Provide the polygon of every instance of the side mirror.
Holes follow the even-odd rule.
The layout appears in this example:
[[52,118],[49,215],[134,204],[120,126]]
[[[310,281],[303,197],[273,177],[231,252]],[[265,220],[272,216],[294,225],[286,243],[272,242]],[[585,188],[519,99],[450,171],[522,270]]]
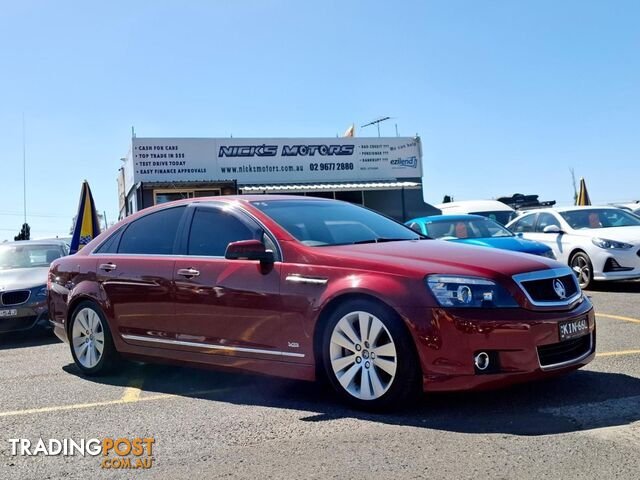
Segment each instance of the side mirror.
[[543,233],[554,233],[559,234],[557,233],[562,233],[562,230],[556,225],[548,225],[543,229]]
[[258,240],[244,240],[235,242],[229,243],[225,252],[225,258],[229,260],[257,260],[263,263],[274,263],[275,259],[273,251],[266,249],[265,245]]
[[523,233],[521,232],[517,232],[516,235],[517,237],[522,238],[524,237]]

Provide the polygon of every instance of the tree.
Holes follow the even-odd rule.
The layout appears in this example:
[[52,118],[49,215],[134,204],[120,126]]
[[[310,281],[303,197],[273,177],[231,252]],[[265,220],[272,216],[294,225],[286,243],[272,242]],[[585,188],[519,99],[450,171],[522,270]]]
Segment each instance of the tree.
[[27,223],[23,224],[20,233],[16,236],[14,238],[15,241],[24,240],[30,240],[30,228],[29,226]]

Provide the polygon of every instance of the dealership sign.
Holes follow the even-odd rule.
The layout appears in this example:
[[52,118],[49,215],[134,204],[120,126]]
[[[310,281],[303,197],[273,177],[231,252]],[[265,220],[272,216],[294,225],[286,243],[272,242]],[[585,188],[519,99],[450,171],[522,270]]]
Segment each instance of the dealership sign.
[[377,138],[352,138],[348,138],[226,139],[202,138],[133,138],[130,152],[126,160],[125,171],[127,189],[137,182],[164,182],[236,180],[242,185],[273,183],[277,184],[317,182],[389,180],[422,176],[421,151],[419,138],[407,137]]

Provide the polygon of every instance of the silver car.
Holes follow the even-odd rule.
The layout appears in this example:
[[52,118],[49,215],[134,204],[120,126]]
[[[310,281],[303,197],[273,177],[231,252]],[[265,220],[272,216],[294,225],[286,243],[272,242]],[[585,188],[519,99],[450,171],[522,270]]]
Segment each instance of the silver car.
[[41,326],[49,328],[47,305],[47,280],[49,265],[58,258],[69,254],[68,244],[63,240],[20,241],[0,244],[0,334],[9,332],[27,330]]

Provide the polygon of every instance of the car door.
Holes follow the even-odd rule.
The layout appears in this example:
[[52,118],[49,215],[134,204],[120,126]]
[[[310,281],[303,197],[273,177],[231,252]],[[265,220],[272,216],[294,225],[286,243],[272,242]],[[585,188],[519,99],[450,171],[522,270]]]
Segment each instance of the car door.
[[276,249],[274,241],[254,220],[241,210],[217,203],[193,204],[189,209],[189,227],[185,231],[182,243],[182,256],[178,258],[174,267],[174,274],[176,315],[179,320],[179,340],[191,343],[182,346],[187,349],[207,349],[208,353],[270,359],[279,359],[286,336],[287,326],[283,321],[280,291],[280,273],[281,265],[277,256],[275,264],[263,265],[258,261],[237,259],[227,260],[224,256],[228,244],[236,241],[256,239],[267,243],[267,248]]
[[178,206],[155,211],[133,221],[110,237],[94,254],[98,258],[96,272],[97,280],[101,285],[113,318],[119,332],[127,342],[136,341],[136,337],[147,337],[170,336],[175,329],[173,278],[175,259],[173,255],[180,223],[186,211],[186,206]]

